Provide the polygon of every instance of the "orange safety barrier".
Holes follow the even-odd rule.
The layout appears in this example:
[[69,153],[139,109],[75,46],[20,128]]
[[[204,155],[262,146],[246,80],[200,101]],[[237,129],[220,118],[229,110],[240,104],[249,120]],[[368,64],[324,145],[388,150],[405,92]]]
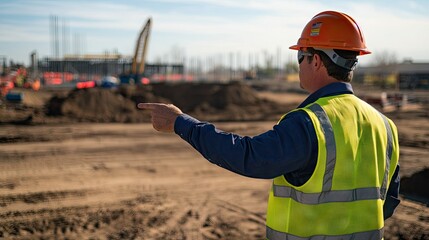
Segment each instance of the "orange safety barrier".
[[87,81],[83,82],[80,82],[76,83],[76,88],[79,89],[91,88],[95,87],[96,83],[95,85],[95,81]]
[[44,72],[43,75],[44,81],[45,79],[45,84],[50,85],[55,85],[62,84],[63,82],[63,77],[65,82],[69,82],[73,80],[73,75],[72,73],[62,72]]

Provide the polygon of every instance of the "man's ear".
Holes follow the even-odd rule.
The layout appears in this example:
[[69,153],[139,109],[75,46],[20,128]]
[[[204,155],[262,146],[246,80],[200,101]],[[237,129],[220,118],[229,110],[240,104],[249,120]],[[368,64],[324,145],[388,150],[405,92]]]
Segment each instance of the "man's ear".
[[322,60],[319,54],[314,54],[312,63],[314,68],[317,70],[320,69],[320,68],[323,64]]

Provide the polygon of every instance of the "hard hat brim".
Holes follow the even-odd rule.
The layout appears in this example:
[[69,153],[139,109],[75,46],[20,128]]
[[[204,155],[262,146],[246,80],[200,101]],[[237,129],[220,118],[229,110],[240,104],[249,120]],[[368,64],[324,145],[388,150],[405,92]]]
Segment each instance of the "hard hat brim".
[[309,47],[314,48],[320,48],[331,49],[342,50],[355,51],[360,53],[357,55],[362,55],[371,54],[371,51],[370,51],[366,49],[357,49],[342,47],[334,47],[334,48],[331,46],[317,46],[311,45],[313,46],[308,46],[300,45],[296,44],[289,47],[289,49],[296,50],[300,50],[300,49]]

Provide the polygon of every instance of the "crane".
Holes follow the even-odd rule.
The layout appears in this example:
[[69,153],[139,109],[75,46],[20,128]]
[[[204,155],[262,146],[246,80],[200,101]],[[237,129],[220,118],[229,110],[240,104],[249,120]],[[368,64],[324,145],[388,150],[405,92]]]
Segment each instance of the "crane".
[[152,19],[148,18],[137,40],[130,72],[128,75],[124,75],[120,77],[122,83],[130,83],[134,80],[140,82],[142,77],[144,76],[145,62],[146,55],[148,46],[148,42],[150,34],[151,28]]

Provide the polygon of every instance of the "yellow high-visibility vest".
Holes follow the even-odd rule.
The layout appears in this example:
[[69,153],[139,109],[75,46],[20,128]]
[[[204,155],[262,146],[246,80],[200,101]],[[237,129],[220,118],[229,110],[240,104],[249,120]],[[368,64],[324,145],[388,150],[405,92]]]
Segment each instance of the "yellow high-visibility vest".
[[275,177],[269,196],[266,225],[266,235],[269,240],[285,239],[290,240],[319,239],[329,240],[346,239],[382,239],[384,223],[383,214],[383,206],[388,188],[399,159],[399,150],[397,130],[393,122],[368,104],[351,94],[345,94],[321,98],[303,108],[294,110],[304,110],[309,116],[314,126],[318,141],[318,157],[315,169],[309,180],[301,186],[295,186],[287,181],[284,176]]

